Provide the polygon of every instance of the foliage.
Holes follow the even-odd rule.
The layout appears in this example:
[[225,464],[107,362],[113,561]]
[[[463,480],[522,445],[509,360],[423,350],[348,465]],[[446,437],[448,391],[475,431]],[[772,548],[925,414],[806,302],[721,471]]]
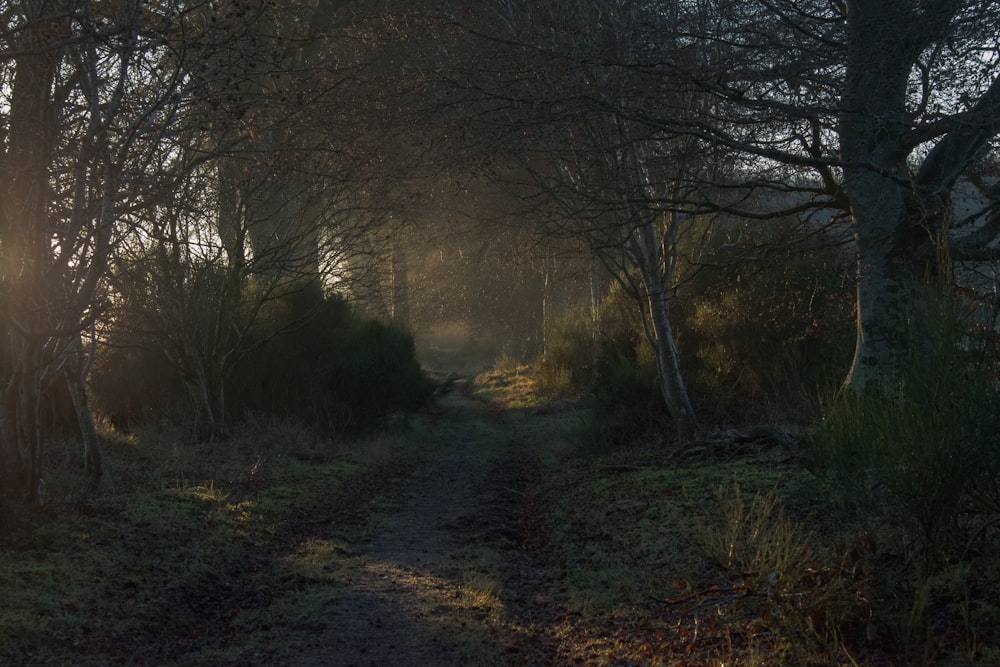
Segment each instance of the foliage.
[[[304,420],[332,431],[351,431],[379,425],[390,412],[418,407],[428,398],[430,387],[415,358],[412,337],[399,326],[373,318],[335,296],[324,296],[317,285],[305,285],[265,304],[239,350],[243,355],[226,380],[227,410],[231,418],[253,414]],[[125,327],[111,339],[96,361],[91,384],[96,410],[121,429],[168,421],[183,421],[188,405],[176,368],[171,369],[153,343],[143,336],[140,328]]]
[[391,412],[417,408],[429,398],[431,386],[416,361],[412,336],[397,324],[381,320],[354,308],[336,296],[323,296],[317,286],[303,289],[272,305],[267,314],[267,329],[277,332],[260,341],[242,361],[233,376],[231,396],[239,410],[305,418],[333,431],[366,429],[379,424]]
[[[683,267],[689,276],[679,287],[673,310],[682,368],[700,412],[708,421],[738,421],[768,419],[808,421],[816,417],[819,399],[840,382],[850,359],[853,337],[849,258],[834,244],[821,236],[807,242],[801,239],[802,231],[795,223],[770,223],[754,230],[715,228],[704,253],[713,260],[713,268]],[[623,442],[664,426],[655,368],[636,308],[616,286],[602,302],[600,314],[600,350],[595,367],[590,321],[585,310],[569,312],[550,325],[546,353],[535,366],[540,389],[593,393],[597,423],[607,425],[597,437]],[[765,262],[757,256],[768,249]]]
[[770,222],[763,228],[725,230],[720,226],[707,252],[715,266],[701,269],[680,288],[676,311],[678,342],[691,390],[703,413],[720,412],[723,420],[788,419],[811,420],[817,412],[817,399],[841,381],[849,363],[854,337],[852,325],[853,299],[848,256],[828,239],[800,241],[802,231],[792,223]]
[[608,446],[631,444],[647,439],[657,440],[659,434],[669,432],[669,417],[658,389],[656,364],[652,352],[647,345],[640,346],[630,354],[621,354],[610,345],[604,345],[598,367],[598,380],[592,391],[593,412],[590,438],[595,445]]
[[96,356],[90,376],[89,391],[95,413],[116,429],[131,431],[141,426],[176,420],[182,423],[188,405],[183,384],[176,371],[156,350],[140,345],[138,338],[116,333]]
[[983,331],[944,293],[928,293],[920,317],[912,323],[909,344],[898,387],[884,387],[881,391],[842,392],[829,408],[827,416],[812,441],[811,453],[817,470],[845,500],[865,516],[888,518],[932,554],[961,555],[971,521],[1000,517],[993,500],[1000,468],[1000,414],[996,409],[1000,391],[996,381],[997,355],[993,333]]
[[667,416],[658,390],[656,365],[652,351],[641,332],[641,323],[637,321],[634,307],[620,289],[613,288],[601,306],[599,324],[600,345],[596,355],[593,337],[593,325],[589,307],[569,311],[552,321],[546,340],[546,352],[535,366],[536,384],[542,394],[568,396],[588,396],[593,409],[587,439],[599,447],[629,444],[666,429]]
[[588,307],[578,307],[563,312],[551,318],[546,326],[544,351],[534,365],[537,385],[541,392],[553,395],[578,395],[586,391],[594,380],[594,350],[592,318]]
[[898,385],[860,392],[845,390],[829,405],[827,416],[807,445],[809,461],[842,509],[879,530],[885,545],[877,611],[914,664],[937,664],[942,653],[953,651],[959,643],[970,656],[987,655],[974,633],[993,612],[992,604],[977,599],[997,589],[1000,569],[996,556],[1000,510],[997,491],[1000,478],[1000,416],[995,409],[1000,396],[995,335],[960,307],[947,291],[930,288],[923,298],[921,310],[911,323]]

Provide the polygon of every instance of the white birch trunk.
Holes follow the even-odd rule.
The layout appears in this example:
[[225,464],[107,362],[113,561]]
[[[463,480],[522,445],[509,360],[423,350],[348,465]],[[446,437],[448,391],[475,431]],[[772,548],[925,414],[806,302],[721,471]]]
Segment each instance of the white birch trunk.
[[597,383],[602,343],[602,331],[600,321],[601,302],[602,298],[601,279],[602,266],[596,254],[591,257],[590,268],[590,286],[591,308],[592,338],[592,354],[593,382]]
[[662,255],[663,241],[659,239],[653,221],[649,220],[639,225],[635,231],[638,260],[648,309],[648,321],[646,325],[646,335],[653,349],[657,365],[661,393],[676,428],[676,432],[680,440],[689,440],[697,433],[698,426],[681,370],[680,363],[669,315],[669,287],[671,262]]

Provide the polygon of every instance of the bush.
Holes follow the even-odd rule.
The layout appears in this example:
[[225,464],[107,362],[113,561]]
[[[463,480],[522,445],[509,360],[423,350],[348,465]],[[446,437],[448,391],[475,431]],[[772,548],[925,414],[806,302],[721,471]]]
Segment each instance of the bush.
[[844,391],[834,400],[824,421],[806,444],[812,467],[843,506],[884,535],[880,562],[886,566],[875,602],[877,612],[894,632],[894,640],[910,660],[907,664],[944,664],[958,661],[951,655],[961,648],[969,664],[987,664],[995,639],[983,629],[996,627],[993,602],[998,584],[997,527],[1000,522],[1000,412],[996,411],[1000,392],[995,334],[956,305],[949,292],[930,290],[923,309],[913,320],[898,384],[863,393]]
[[590,388],[594,378],[594,349],[592,320],[588,306],[569,310],[555,317],[546,326],[545,349],[542,355],[535,363],[535,372],[536,384],[541,392],[552,395],[580,395]]
[[[681,362],[698,412],[717,421],[742,421],[780,418],[812,421],[819,411],[818,398],[831,392],[842,379],[854,349],[852,260],[841,249],[819,237],[809,243],[794,239],[796,228],[774,221],[753,236],[743,230],[735,239],[722,239],[710,256],[716,268],[703,268],[681,287],[674,310]],[[772,248],[763,262],[759,259],[762,243]]]
[[[381,424],[389,413],[421,406],[430,395],[431,387],[416,361],[412,336],[398,325],[382,321],[353,308],[337,296],[325,296],[318,285],[306,285],[264,305],[226,379],[226,412],[229,419],[250,414],[303,420],[333,432],[361,430]],[[119,427],[132,429],[141,424],[190,419],[190,402],[176,369],[170,366],[139,327],[122,326],[96,360],[90,384],[96,411]]]
[[392,412],[420,407],[430,395],[431,385],[416,361],[413,337],[397,324],[380,320],[353,308],[336,296],[324,297],[317,288],[309,288],[285,299],[271,307],[267,329],[278,331],[257,344],[234,372],[230,386],[230,402],[241,411],[292,416],[305,419],[332,431],[358,431],[377,426]]
[[124,330],[114,333],[99,350],[90,373],[88,388],[94,413],[115,428],[131,432],[142,425],[167,421],[178,421],[188,418],[190,411],[189,403],[183,383],[177,372],[153,345],[141,335]]
[[669,417],[658,383],[658,372],[652,351],[645,343],[628,353],[620,353],[611,342],[602,346],[597,373],[597,379],[592,392],[594,424],[591,429],[591,438],[597,443],[614,446],[631,444],[652,437],[657,437],[670,432]]
[[602,447],[633,443],[654,433],[666,430],[667,413],[658,387],[656,363],[642,332],[636,305],[617,288],[613,288],[602,304],[600,314],[600,344],[596,355],[590,306],[574,309],[553,320],[547,330],[545,354],[535,363],[535,381],[540,391],[553,395],[589,396],[593,409],[593,421],[587,430],[586,439]]
[[889,520],[933,553],[954,552],[965,545],[969,527],[1000,515],[1000,507],[994,504],[1000,464],[1000,411],[996,410],[1000,396],[996,373],[999,360],[991,334],[981,329],[944,294],[931,294],[909,333],[909,350],[904,357],[898,386],[862,393],[844,391],[837,397],[809,446],[813,465],[844,501],[864,516]]

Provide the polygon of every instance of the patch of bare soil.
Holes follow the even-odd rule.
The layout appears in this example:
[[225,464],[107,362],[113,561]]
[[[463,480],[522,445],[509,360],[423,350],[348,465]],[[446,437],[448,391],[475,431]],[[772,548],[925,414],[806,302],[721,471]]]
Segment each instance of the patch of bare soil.
[[415,446],[425,448],[405,478],[367,505],[346,506],[354,521],[331,520],[329,530],[344,545],[333,577],[336,593],[329,598],[307,644],[292,647],[279,660],[300,665],[481,665],[552,664],[553,656],[544,639],[545,617],[553,571],[540,555],[544,533],[539,506],[540,471],[533,440],[518,422],[458,390],[440,398],[428,441]]

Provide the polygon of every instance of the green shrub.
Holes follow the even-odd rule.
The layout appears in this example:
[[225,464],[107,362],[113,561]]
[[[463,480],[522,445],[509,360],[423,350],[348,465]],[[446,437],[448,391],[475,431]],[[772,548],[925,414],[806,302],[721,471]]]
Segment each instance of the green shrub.
[[381,320],[353,308],[336,296],[325,297],[316,288],[304,290],[271,307],[267,328],[277,332],[258,343],[236,368],[230,383],[230,402],[243,412],[254,412],[302,418],[333,431],[364,430],[382,423],[389,413],[421,406],[430,395],[431,387],[416,359],[413,337],[399,325]]
[[553,317],[546,327],[545,349],[542,355],[535,363],[535,375],[537,387],[541,392],[552,395],[578,395],[584,393],[590,387],[594,377],[594,357],[593,326],[589,308],[575,308]]
[[600,343],[595,356],[592,318],[589,306],[570,310],[552,321],[547,331],[545,354],[535,363],[535,382],[540,391],[547,394],[588,396],[592,405],[592,422],[586,430],[585,439],[601,447],[629,444],[666,429],[667,413],[658,387],[656,363],[642,331],[637,305],[615,286],[604,300],[599,315]]
[[377,423],[386,415],[392,412],[417,408],[428,399],[432,388],[416,360],[412,335],[399,325],[355,313],[348,326],[334,337],[327,387],[332,400],[336,400],[347,412],[355,425],[366,427]]
[[[319,285],[307,284],[263,305],[243,344],[237,351],[225,381],[226,412],[229,420],[250,414],[299,419],[334,432],[366,429],[381,424],[390,413],[423,405],[432,390],[416,361],[412,336],[396,324],[382,321],[349,306],[342,298],[324,295]],[[131,429],[142,423],[189,420],[190,402],[176,369],[166,362],[155,341],[139,327],[123,323],[96,360],[90,384],[96,410],[117,426]]]
[[844,391],[836,398],[809,446],[812,462],[819,474],[828,480],[837,494],[864,516],[888,519],[932,553],[954,552],[963,547],[970,527],[999,515],[1000,506],[991,506],[1000,472],[1000,394],[996,374],[999,360],[991,336],[980,328],[945,295],[931,294],[909,333],[909,350],[903,359],[898,386],[862,393]]
[[137,333],[120,331],[113,334],[95,357],[88,388],[94,412],[114,428],[131,431],[144,424],[185,419],[190,412],[189,404],[181,378],[157,349],[154,342]]
[[590,430],[590,437],[594,443],[604,446],[626,445],[650,438],[655,438],[670,432],[669,418],[658,383],[658,371],[652,351],[645,342],[632,349],[618,347],[613,339],[603,343],[598,364],[596,381],[592,390],[593,424]]

